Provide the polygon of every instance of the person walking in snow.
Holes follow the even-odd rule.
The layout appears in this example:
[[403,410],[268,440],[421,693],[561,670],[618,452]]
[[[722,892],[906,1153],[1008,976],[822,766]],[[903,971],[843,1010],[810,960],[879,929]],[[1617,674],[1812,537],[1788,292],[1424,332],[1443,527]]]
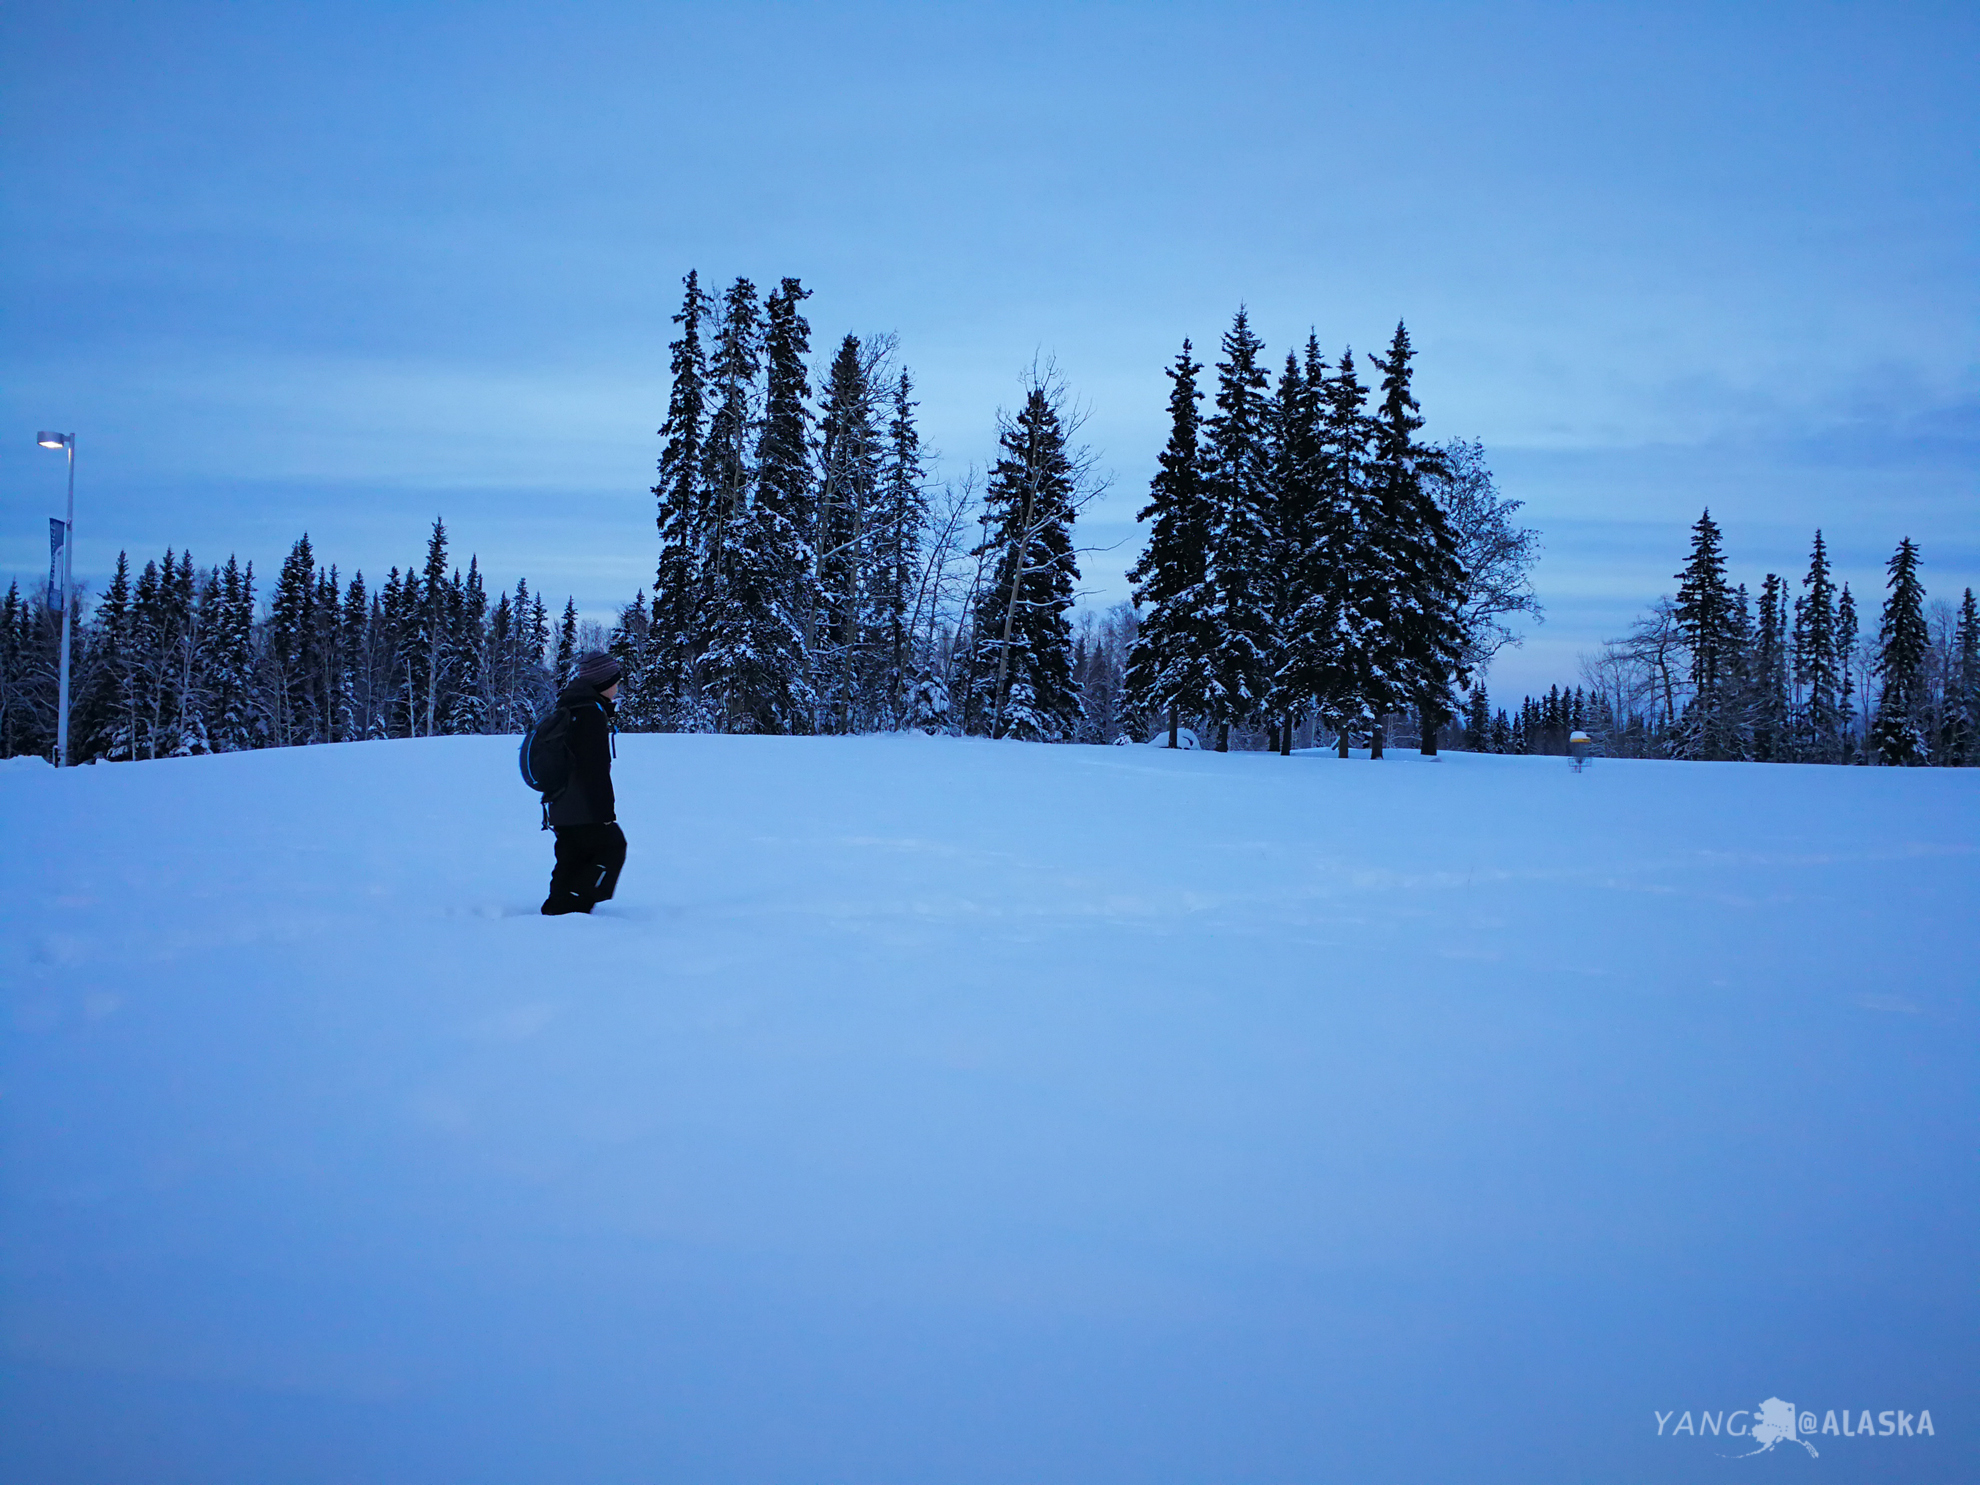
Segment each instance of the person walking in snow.
[[591,912],[595,903],[612,898],[628,847],[616,817],[611,771],[615,733],[613,721],[622,668],[618,660],[601,651],[581,655],[573,678],[558,697],[557,706],[570,709],[568,736],[572,768],[568,785],[546,804],[546,821],[555,833],[555,863],[548,896],[540,911],[545,915]]

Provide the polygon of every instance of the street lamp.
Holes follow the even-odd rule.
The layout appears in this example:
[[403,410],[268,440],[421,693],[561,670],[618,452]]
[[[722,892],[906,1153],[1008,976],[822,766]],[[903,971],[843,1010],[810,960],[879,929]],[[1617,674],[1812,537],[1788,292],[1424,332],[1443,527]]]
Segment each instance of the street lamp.
[[57,768],[69,766],[70,681],[74,486],[75,434],[40,431],[37,436],[39,446],[46,448],[67,450],[68,488],[66,517],[63,527],[61,575],[62,626],[61,632],[58,712]]

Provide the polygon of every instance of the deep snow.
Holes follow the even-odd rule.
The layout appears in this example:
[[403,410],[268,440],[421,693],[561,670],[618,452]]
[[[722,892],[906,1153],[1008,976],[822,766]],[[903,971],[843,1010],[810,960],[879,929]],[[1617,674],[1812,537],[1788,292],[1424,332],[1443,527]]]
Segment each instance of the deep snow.
[[[791,739],[624,737],[616,774],[631,853],[619,899],[588,920],[536,917],[550,854],[504,738],[362,744],[78,770],[0,768],[0,974],[7,990],[0,1477],[28,1481],[1560,1481],[1980,1479],[1976,997],[1980,969],[1980,773],[1600,762],[1578,777],[1560,759],[1275,757],[894,738]],[[1732,1461],[1747,1439],[1669,1434],[1677,1414],[1753,1409],[1773,1395],[1809,1410],[1930,1410],[1932,1437],[1839,1438]]]

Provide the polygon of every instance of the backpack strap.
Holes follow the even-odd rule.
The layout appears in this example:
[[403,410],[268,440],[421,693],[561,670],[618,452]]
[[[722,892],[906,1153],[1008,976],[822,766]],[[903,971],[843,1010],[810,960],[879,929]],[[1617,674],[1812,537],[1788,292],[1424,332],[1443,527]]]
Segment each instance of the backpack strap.
[[608,742],[611,757],[616,761],[616,744],[617,728],[612,714],[608,712],[602,701],[595,701],[589,703],[596,706],[605,720],[608,730]]

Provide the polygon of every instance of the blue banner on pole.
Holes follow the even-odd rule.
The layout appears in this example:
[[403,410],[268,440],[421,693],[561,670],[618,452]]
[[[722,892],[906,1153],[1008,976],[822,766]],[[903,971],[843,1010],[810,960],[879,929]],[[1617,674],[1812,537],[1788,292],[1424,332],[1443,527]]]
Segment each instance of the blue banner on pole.
[[60,590],[60,555],[66,539],[68,524],[60,519],[49,518],[49,531],[51,561],[47,599],[49,608],[59,609],[62,605]]

